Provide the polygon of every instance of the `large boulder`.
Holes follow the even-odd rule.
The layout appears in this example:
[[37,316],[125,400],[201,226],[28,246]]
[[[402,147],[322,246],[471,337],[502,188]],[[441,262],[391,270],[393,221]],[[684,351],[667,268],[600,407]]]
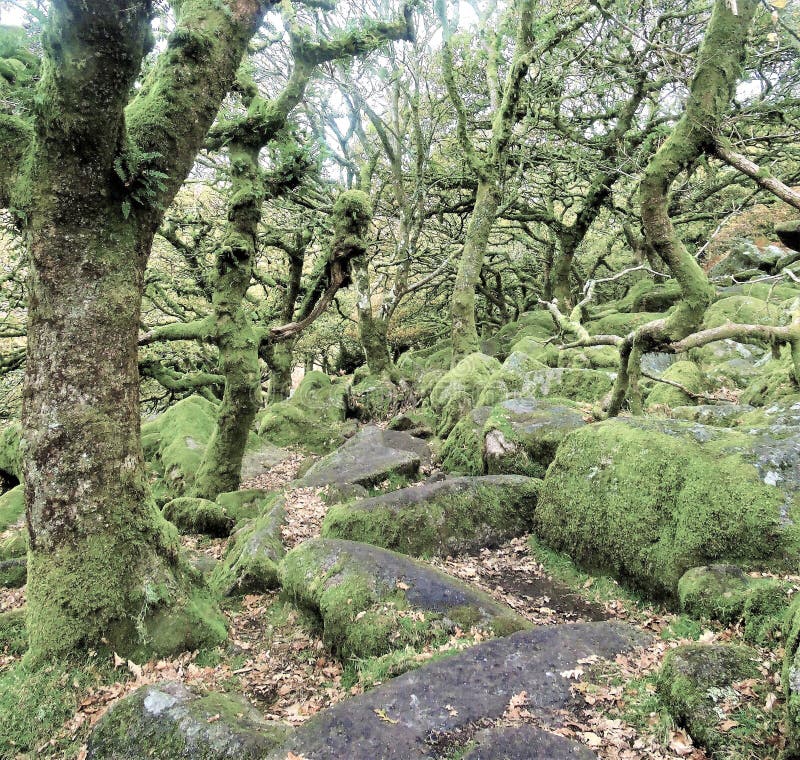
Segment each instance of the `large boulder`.
[[[477,724],[495,722],[505,713],[512,697],[526,696],[525,708],[548,726],[558,727],[564,719],[563,711],[573,703],[570,674],[586,657],[612,658],[644,643],[643,636],[621,623],[605,622],[540,627],[480,644],[400,676],[379,687],[320,712],[296,730],[279,749],[268,755],[266,760],[285,760],[289,752],[316,760],[430,760],[434,758],[462,756]],[[584,757],[580,754],[561,753],[561,748],[546,756],[555,760]],[[499,760],[503,755],[490,755]]]
[[793,220],[781,223],[775,225],[775,232],[783,245],[795,251],[800,251],[800,220]]
[[5,531],[6,529],[19,523],[23,517],[25,512],[25,499],[24,486],[20,485],[0,495],[0,532]]
[[514,351],[507,358],[500,369],[492,373],[478,396],[477,406],[491,406],[514,395],[522,388],[525,376],[531,372],[542,369],[546,369],[546,365],[525,353],[518,351]]
[[91,760],[206,760],[258,760],[286,740],[291,730],[287,725],[266,720],[242,698],[216,693],[200,694],[177,682],[166,682],[160,684],[143,686],[114,705],[96,725],[89,739],[87,757]]
[[483,730],[477,733],[470,742],[471,748],[463,756],[463,760],[591,760],[598,757],[585,746],[557,734],[551,733],[529,724],[524,724],[519,726],[506,726]]
[[429,463],[431,455],[429,446],[422,440],[400,431],[382,430],[374,426],[366,426],[342,446],[313,465],[298,482],[303,486],[322,487],[330,484],[355,483],[368,487],[379,483],[391,476],[413,476],[419,471],[420,465]]
[[664,318],[666,314],[658,312],[640,312],[638,313],[611,313],[598,319],[587,322],[586,327],[591,335],[610,334],[624,337],[639,327],[650,322]]
[[348,391],[347,402],[348,412],[354,417],[362,421],[385,420],[391,417],[401,406],[407,394],[387,376],[370,374],[351,386]]
[[694,644],[682,646],[669,652],[666,656],[657,680],[657,690],[675,721],[686,728],[693,739],[713,753],[721,753],[737,740],[724,728],[720,728],[721,718],[717,703],[726,699],[738,701],[738,696],[732,687],[735,683],[760,676],[757,665],[759,660],[758,653],[743,646]]
[[483,477],[460,477],[416,485],[377,496],[331,507],[324,521],[322,531],[324,536],[362,541],[409,554],[420,556],[457,554],[499,544],[531,529],[541,481],[517,475],[498,475]]
[[21,425],[18,421],[0,429],[0,491],[5,487],[19,483],[22,478],[21,443]]
[[153,420],[142,425],[142,443],[146,459],[159,478],[154,485],[154,494],[159,501],[167,501],[171,498],[188,494],[202,462],[206,447],[215,427],[217,408],[215,404],[200,396],[191,396],[178,402]]
[[788,322],[789,316],[787,312],[776,304],[765,301],[751,296],[739,295],[733,295],[721,299],[710,305],[705,313],[702,328],[707,329],[718,327],[727,323],[777,325]]
[[443,437],[447,436],[462,416],[474,407],[483,388],[493,373],[500,370],[501,366],[498,360],[483,354],[475,353],[467,356],[459,362],[436,383],[430,395],[430,405],[437,417],[437,434]]
[[354,429],[354,423],[345,421],[346,411],[347,385],[343,379],[333,380],[323,372],[313,371],[306,374],[290,399],[269,405],[257,418],[258,435],[278,447],[297,445],[316,453],[325,453],[341,444]]
[[571,432],[560,446],[545,479],[535,517],[538,535],[548,544],[566,552],[583,565],[608,572],[655,597],[675,598],[679,579],[690,567],[727,561],[746,567],[768,566],[776,569],[795,565],[800,554],[800,532],[796,523],[798,509],[790,466],[784,480],[779,462],[795,450],[795,444],[676,420],[614,419]]
[[278,566],[285,553],[281,536],[281,529],[286,520],[285,503],[283,497],[277,497],[261,515],[246,522],[233,534],[222,560],[214,569],[209,578],[209,585],[217,593],[224,596],[263,592],[279,586]]
[[747,240],[737,240],[734,246],[725,257],[711,267],[709,274],[713,277],[717,278],[736,275],[743,272],[762,273],[772,273],[774,267],[784,253],[778,246],[769,246],[762,248]]
[[681,609],[694,617],[717,620],[725,624],[742,622],[745,639],[758,644],[764,644],[780,637],[788,615],[790,589],[787,584],[772,578],[751,577],[734,565],[712,565],[689,569],[681,578],[678,585],[678,593]]
[[[709,390],[709,382],[698,365],[691,361],[678,361],[670,366],[663,374],[661,379],[678,384],[694,394],[698,394]],[[675,385],[657,382],[647,397],[647,408],[654,409],[668,407],[690,406],[697,403],[696,398]]]
[[595,403],[601,401],[612,389],[615,376],[613,372],[590,369],[563,367],[532,371],[525,375],[517,396],[529,398],[555,398],[587,403]]
[[483,449],[483,428],[491,413],[491,407],[479,406],[464,415],[449,434],[440,451],[441,467],[448,472],[469,475],[482,475],[485,471],[482,453]]
[[409,646],[417,647],[447,638],[447,633],[457,626],[463,629],[478,626],[497,635],[507,635],[530,625],[510,609],[496,602],[490,597],[431,567],[408,557],[363,543],[328,539],[313,539],[303,543],[287,554],[280,568],[282,587],[294,602],[318,614],[324,623],[323,640],[343,660],[378,656]]
[[513,398],[505,401],[495,407],[483,428],[483,460],[488,474],[513,473],[542,478],[554,457],[559,444],[568,433],[586,424],[584,416],[576,409],[542,399]]

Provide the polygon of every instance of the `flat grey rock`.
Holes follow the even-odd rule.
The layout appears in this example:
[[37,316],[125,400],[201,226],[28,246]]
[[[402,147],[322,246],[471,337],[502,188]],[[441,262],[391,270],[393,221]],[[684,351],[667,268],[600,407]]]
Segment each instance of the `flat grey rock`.
[[254,450],[245,452],[242,463],[241,480],[244,482],[253,478],[258,477],[267,473],[278,464],[286,460],[291,454],[285,449],[276,446],[266,441],[262,446]]
[[288,752],[319,760],[417,760],[439,757],[436,746],[478,720],[495,720],[504,713],[512,696],[526,691],[528,699],[526,708],[540,718],[557,722],[556,712],[573,703],[569,679],[560,674],[576,667],[579,660],[592,655],[611,658],[645,642],[644,635],[617,621],[542,627],[487,642],[405,674],[369,692],[336,705],[320,713],[298,729],[279,749],[267,756],[271,760],[284,760]]
[[417,473],[421,464],[430,461],[431,451],[426,442],[400,431],[385,431],[373,426],[366,426],[341,447],[314,464],[299,481],[300,485],[318,487],[331,484],[356,483],[367,487],[381,482],[391,475],[413,475]]
[[595,760],[598,756],[583,745],[562,736],[550,733],[532,725],[491,728],[478,733],[473,739],[476,745],[463,756],[463,760]]

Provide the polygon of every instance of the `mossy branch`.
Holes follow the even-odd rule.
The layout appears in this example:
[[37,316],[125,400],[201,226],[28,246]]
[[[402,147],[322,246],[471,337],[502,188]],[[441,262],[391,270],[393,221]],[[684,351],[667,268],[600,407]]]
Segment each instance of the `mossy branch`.
[[736,152],[722,139],[718,139],[715,143],[715,151],[717,156],[734,168],[751,178],[759,187],[768,191],[795,208],[800,210],[800,193],[792,189],[776,178],[770,176],[760,167],[745,156]]

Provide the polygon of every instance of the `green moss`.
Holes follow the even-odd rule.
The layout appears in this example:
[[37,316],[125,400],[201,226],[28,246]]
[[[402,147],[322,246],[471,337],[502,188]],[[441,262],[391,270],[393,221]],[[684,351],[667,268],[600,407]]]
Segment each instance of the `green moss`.
[[599,319],[587,323],[586,326],[591,335],[608,334],[617,335],[623,337],[642,325],[658,319],[663,319],[665,315],[661,313],[643,312],[639,313],[613,313]]
[[354,424],[345,420],[347,387],[343,381],[334,381],[322,372],[308,372],[290,400],[269,405],[259,418],[258,423],[259,436],[280,447],[299,445],[313,453],[326,453],[339,446],[354,429]]
[[[663,375],[663,379],[678,383],[695,393],[700,393],[708,390],[709,383],[703,372],[693,361],[678,361],[670,366]],[[697,400],[680,389],[664,383],[656,383],[647,397],[647,406],[650,410],[660,407],[692,406],[697,404]]]
[[369,375],[351,387],[348,396],[348,407],[357,419],[364,421],[388,419],[397,408],[400,400],[398,387],[387,377],[382,375]]
[[554,548],[567,550],[581,564],[606,571],[656,597],[674,598],[680,577],[691,567],[723,561],[750,566],[767,565],[781,567],[796,560],[799,545],[796,527],[780,524],[785,497],[779,490],[763,484],[756,469],[738,456],[704,449],[691,440],[669,436],[654,429],[641,429],[620,419],[591,425],[569,434],[560,446],[543,485],[536,518],[539,535]]
[[[0,757],[8,758],[27,757],[40,757],[40,747],[58,735],[65,722],[73,717],[90,689],[118,681],[121,675],[109,669],[101,668],[96,659],[92,658],[78,667],[66,667],[61,664],[50,664],[40,668],[29,667],[23,663],[12,665],[0,675]],[[53,749],[53,753],[60,752],[62,757],[76,757],[79,749],[80,740],[63,737]]]
[[0,652],[12,655],[20,655],[24,653],[27,648],[27,634],[25,626],[25,608],[0,613]]
[[509,357],[515,354],[523,354],[534,360],[539,362],[545,366],[552,367],[558,366],[559,352],[557,347],[554,343],[531,336],[525,336],[514,343],[510,350]]
[[458,422],[475,404],[485,384],[494,372],[500,370],[501,366],[496,359],[476,352],[465,357],[436,383],[430,395],[430,406],[438,418],[437,435],[447,436]]
[[173,405],[164,413],[152,421],[142,425],[142,443],[146,457],[163,479],[164,492],[173,498],[189,492],[202,462],[206,446],[214,430],[217,411],[215,404],[200,396],[191,396]]
[[175,524],[182,533],[201,533],[219,537],[229,535],[235,523],[234,518],[221,506],[205,499],[189,497],[179,497],[168,502],[163,508],[163,513],[166,519]]
[[489,408],[480,407],[471,413],[466,415],[455,425],[442,446],[440,454],[442,468],[447,472],[468,475],[481,475],[485,474],[482,452],[483,448],[483,425],[489,413]]
[[216,504],[221,507],[237,522],[255,517],[269,509],[276,498],[274,494],[260,489],[240,489],[240,490],[222,493],[217,496]]
[[25,556],[27,552],[27,529],[19,529],[4,538],[0,542],[0,560],[6,560]]
[[24,487],[20,485],[3,494],[0,498],[0,531],[3,531],[19,522],[24,515],[25,511],[25,500]]
[[790,398],[798,393],[798,386],[795,380],[792,359],[789,351],[784,348],[779,359],[770,361],[760,368],[759,376],[750,383],[741,395],[740,400],[742,404],[749,404],[755,406],[766,406],[774,402]]
[[678,597],[682,610],[695,617],[715,619],[724,624],[730,624],[741,618],[748,595],[752,588],[751,579],[736,566],[728,565],[713,565],[688,569],[678,583]]
[[762,583],[755,586],[746,600],[743,612],[744,628],[744,636],[747,641],[763,646],[773,644],[781,638],[783,629],[789,616],[790,600],[786,586],[781,583],[765,579]]
[[445,555],[473,549],[527,532],[531,528],[541,481],[531,478],[510,477],[494,479],[490,483],[483,480],[448,481],[410,488],[405,491],[388,494],[386,498],[331,506],[322,524],[322,536],[358,541],[417,556]]
[[667,653],[656,682],[658,693],[676,722],[686,727],[694,740],[712,752],[721,751],[736,741],[733,735],[720,729],[719,725],[723,719],[716,703],[724,699],[737,700],[731,685],[746,679],[759,677],[757,652],[742,646],[692,644],[680,647]]
[[553,368],[546,370],[536,371],[526,376],[521,395],[525,397],[536,398],[545,398],[555,401],[564,400],[588,403],[594,403],[604,398],[611,390],[613,386],[613,375],[609,372],[598,370],[574,368]]
[[2,474],[5,473],[14,477],[17,481],[21,481],[22,477],[21,444],[21,423],[13,423],[0,429],[0,483],[2,483]]
[[728,322],[743,324],[756,324],[775,325],[782,324],[788,321],[788,314],[782,309],[775,305],[754,297],[743,295],[734,295],[719,300],[714,303],[706,310],[702,327],[708,329],[720,326]]
[[[345,663],[372,658],[379,658],[394,651],[411,649],[416,651],[443,643],[448,639],[457,623],[451,615],[491,632],[493,626],[505,632],[513,632],[526,627],[526,622],[509,610],[505,612],[487,596],[481,600],[479,606],[449,607],[440,600],[435,604],[437,612],[411,603],[406,595],[407,584],[395,583],[391,572],[384,578],[378,565],[363,566],[364,557],[351,554],[347,548],[332,551],[330,542],[318,539],[305,542],[287,554],[280,568],[282,586],[294,603],[316,613],[322,620],[324,641]],[[435,574],[435,570],[428,568],[424,571]],[[457,587],[459,583],[451,578],[452,584]]]
[[642,279],[635,283],[628,291],[625,297],[615,303],[619,312],[660,312],[665,311],[675,303],[681,296],[680,285],[672,279],[662,283],[657,283],[649,279]]
[[279,585],[278,564],[284,555],[280,529],[285,519],[285,514],[282,499],[268,511],[243,525],[234,535],[221,562],[216,566],[209,579],[209,584],[216,593],[225,596],[266,591]]
[[509,398],[522,389],[524,381],[525,374],[537,370],[546,368],[542,362],[522,352],[514,352],[510,354],[500,369],[492,373],[486,382],[477,399],[477,406],[492,406],[505,399]]
[[608,369],[616,371],[619,365],[619,352],[615,346],[595,346],[584,348],[567,349],[558,352],[557,366],[590,369]]

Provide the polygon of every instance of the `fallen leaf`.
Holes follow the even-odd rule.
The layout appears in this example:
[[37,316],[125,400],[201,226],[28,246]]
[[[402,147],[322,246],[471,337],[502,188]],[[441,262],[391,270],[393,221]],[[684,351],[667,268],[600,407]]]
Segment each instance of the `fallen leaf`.
[[395,724],[399,723],[399,720],[390,718],[386,713],[384,709],[377,709],[377,708],[373,710],[377,716],[382,720],[386,722],[391,724]]

